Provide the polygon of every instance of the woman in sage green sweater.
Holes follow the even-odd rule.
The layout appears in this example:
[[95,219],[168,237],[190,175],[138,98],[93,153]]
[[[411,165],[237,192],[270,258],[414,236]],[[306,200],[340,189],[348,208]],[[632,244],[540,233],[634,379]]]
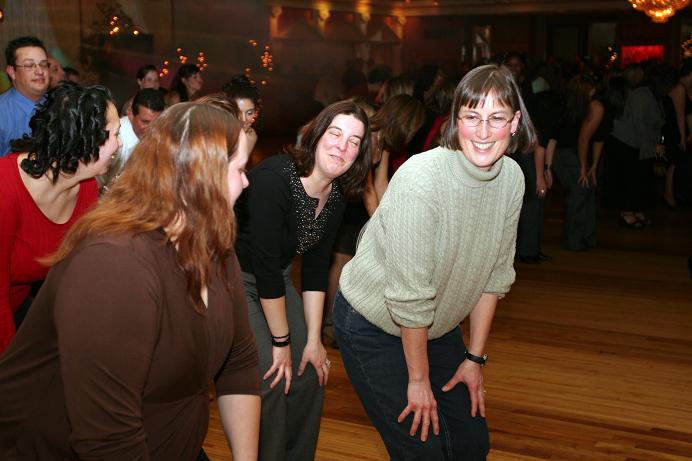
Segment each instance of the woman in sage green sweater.
[[[507,293],[514,280],[513,262],[517,227],[524,189],[523,173],[515,162],[504,155],[508,151],[530,151],[537,137],[511,73],[505,68],[489,64],[470,71],[456,88],[451,115],[440,147],[411,158],[396,172],[379,206],[366,227],[353,260],[344,267],[334,305],[335,332],[349,377],[393,459],[439,460],[484,460],[490,446],[486,422],[482,368],[486,361],[485,348],[497,301]],[[466,348],[458,324],[468,316],[470,320],[470,337]]]

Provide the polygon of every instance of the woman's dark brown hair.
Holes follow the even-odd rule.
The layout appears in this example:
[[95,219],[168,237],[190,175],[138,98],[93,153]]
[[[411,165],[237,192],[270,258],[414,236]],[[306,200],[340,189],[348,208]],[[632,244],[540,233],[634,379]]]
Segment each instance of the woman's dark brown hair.
[[180,103],[166,110],[152,125],[150,131],[135,148],[122,174],[96,208],[87,213],[71,228],[57,252],[50,261],[54,263],[66,257],[86,239],[103,236],[143,233],[158,229],[166,230],[167,240],[175,243],[180,266],[186,275],[188,295],[198,313],[205,312],[200,295],[202,287],[207,285],[214,264],[225,278],[225,259],[233,250],[235,234],[235,218],[229,196],[227,173],[229,158],[236,149],[241,123],[228,112],[208,104]]
[[344,194],[348,197],[359,197],[362,193],[371,162],[370,131],[367,115],[358,105],[351,101],[339,101],[328,106],[319,113],[306,127],[299,147],[287,147],[286,151],[292,156],[296,165],[296,169],[300,177],[310,176],[314,167],[317,147],[319,142],[337,115],[351,115],[364,124],[364,133],[360,143],[358,156],[348,171],[335,180]]
[[412,96],[405,94],[399,94],[387,100],[379,110],[371,119],[371,129],[373,133],[377,132],[378,145],[374,147],[377,149],[385,149],[391,152],[403,149],[410,141],[423,124],[425,120],[425,107],[421,102]]
[[442,136],[441,145],[447,149],[460,150],[458,128],[459,124],[458,115],[462,107],[476,108],[484,103],[487,96],[491,93],[496,100],[513,111],[520,111],[521,115],[516,133],[512,136],[507,152],[529,152],[533,150],[537,141],[537,135],[528,112],[521,97],[520,92],[510,71],[506,67],[493,64],[473,68],[461,81],[455,90],[453,103],[447,127]]

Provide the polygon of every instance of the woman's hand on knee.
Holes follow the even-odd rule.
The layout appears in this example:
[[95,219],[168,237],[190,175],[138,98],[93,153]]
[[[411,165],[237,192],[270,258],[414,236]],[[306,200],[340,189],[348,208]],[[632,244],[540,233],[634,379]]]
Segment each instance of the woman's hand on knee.
[[413,420],[409,434],[414,438],[419,428],[421,433],[421,441],[426,442],[431,424],[435,435],[439,435],[439,422],[437,410],[437,403],[431,388],[430,381],[413,382],[409,381],[407,392],[408,404],[396,420],[401,424],[409,414],[413,412]]
[[298,369],[298,376],[302,376],[303,373],[308,363],[312,364],[317,374],[320,386],[326,385],[328,380],[329,370],[331,363],[327,357],[327,352],[320,340],[313,343],[308,342],[304,349],[301,362]]
[[290,388],[292,377],[291,348],[289,346],[280,347],[272,346],[272,354],[273,362],[271,366],[264,375],[262,379],[267,380],[272,374],[277,373],[269,387],[272,389],[280,382],[282,378],[285,378],[285,386],[284,393],[288,394]]
[[466,385],[469,393],[471,404],[471,416],[474,418],[479,411],[482,417],[485,417],[485,392],[483,380],[482,369],[480,365],[465,359],[459,366],[453,377],[442,387],[443,392],[447,392],[454,388],[460,382]]

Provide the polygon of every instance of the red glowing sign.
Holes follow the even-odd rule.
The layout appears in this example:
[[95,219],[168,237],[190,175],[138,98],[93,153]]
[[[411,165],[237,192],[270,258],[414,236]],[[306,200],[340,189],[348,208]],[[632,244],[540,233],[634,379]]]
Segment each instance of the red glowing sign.
[[645,46],[621,46],[621,65],[626,66],[632,63],[638,63],[653,58],[660,62],[662,62],[664,58],[664,45],[647,45]]

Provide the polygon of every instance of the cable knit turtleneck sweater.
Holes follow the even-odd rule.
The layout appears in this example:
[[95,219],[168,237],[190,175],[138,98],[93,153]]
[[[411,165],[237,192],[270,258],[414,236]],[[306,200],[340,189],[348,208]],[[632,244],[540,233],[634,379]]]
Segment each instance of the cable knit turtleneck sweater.
[[344,268],[340,280],[340,289],[353,308],[375,325],[390,334],[400,336],[400,327],[416,328],[429,327],[428,339],[438,338],[455,328],[472,310],[483,293],[493,293],[501,297],[508,292],[515,278],[513,266],[517,227],[524,189],[523,175],[518,165],[508,157],[502,157],[487,171],[480,170],[469,162],[461,152],[439,147],[431,151],[412,157],[395,174],[379,206],[365,228],[355,256]]

